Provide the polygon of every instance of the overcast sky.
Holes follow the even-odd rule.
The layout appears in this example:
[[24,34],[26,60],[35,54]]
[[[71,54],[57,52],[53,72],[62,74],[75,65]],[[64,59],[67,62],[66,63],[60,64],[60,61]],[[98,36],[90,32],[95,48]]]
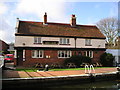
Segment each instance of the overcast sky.
[[58,0],[60,1],[54,0],[0,0],[0,39],[4,40],[6,43],[10,43],[15,41],[15,38],[14,33],[15,35],[16,18],[18,18],[21,20],[34,21],[43,22],[43,16],[45,12],[47,12],[48,18],[48,22],[68,23],[70,23],[70,18],[72,14],[75,14],[77,18],[77,24],[88,25],[94,25],[100,20],[104,18],[111,17],[118,17],[118,0],[89,0],[89,3],[88,0],[70,0],[69,2],[66,0]]

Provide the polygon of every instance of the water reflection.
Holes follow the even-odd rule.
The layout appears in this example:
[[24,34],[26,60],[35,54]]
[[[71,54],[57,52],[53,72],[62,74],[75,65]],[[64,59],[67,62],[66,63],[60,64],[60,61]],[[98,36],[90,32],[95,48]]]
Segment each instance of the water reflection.
[[97,90],[99,89],[102,90],[100,89],[104,90],[102,89],[109,90],[120,90],[120,82],[116,81],[101,81],[103,82],[99,81],[101,82],[87,83],[85,83],[72,85],[68,85],[56,86],[50,88],[80,88],[86,90]]

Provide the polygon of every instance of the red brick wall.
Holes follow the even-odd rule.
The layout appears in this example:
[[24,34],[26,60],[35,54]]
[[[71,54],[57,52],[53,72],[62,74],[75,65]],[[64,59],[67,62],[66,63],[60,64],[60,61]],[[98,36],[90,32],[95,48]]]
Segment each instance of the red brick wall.
[[[92,63],[100,62],[100,56],[106,51],[99,51],[95,50],[94,52],[93,50],[93,54]],[[86,53],[86,50],[83,50],[83,51],[72,51],[72,55],[74,55],[75,53],[76,52],[76,54],[77,56],[79,52],[81,52],[81,53],[83,56],[85,51]]]
[[93,54],[94,52],[93,56],[94,54],[92,61],[93,63],[98,62],[100,62],[100,56],[106,51],[94,51]]
[[9,45],[3,41],[1,39],[0,42],[0,51],[6,51],[8,49]]
[[[32,58],[32,55],[31,50],[26,50],[25,53],[26,60],[24,61],[23,62],[23,66],[33,66],[36,64],[34,63],[48,64],[58,63],[62,65],[64,61],[65,58],[58,58],[58,50],[44,50],[44,57],[42,58]],[[104,53],[104,51],[93,51],[93,57],[92,62],[95,63],[95,62],[99,62],[100,55]],[[76,54],[74,53],[76,52],[77,56],[79,54],[77,53],[81,51],[76,51],[72,51],[72,55]],[[81,52],[83,56],[85,51],[82,51]],[[50,56],[50,58],[46,58],[46,55]]]
[[[37,63],[46,64],[51,64],[56,63],[63,64],[64,59],[58,58],[58,54],[57,50],[44,50],[44,57],[42,58],[32,58],[31,55],[31,53],[32,55],[31,50],[27,50],[25,51],[26,55],[25,53],[26,60],[23,62],[23,66],[34,66],[36,62]],[[46,58],[46,55],[50,56],[50,58]]]

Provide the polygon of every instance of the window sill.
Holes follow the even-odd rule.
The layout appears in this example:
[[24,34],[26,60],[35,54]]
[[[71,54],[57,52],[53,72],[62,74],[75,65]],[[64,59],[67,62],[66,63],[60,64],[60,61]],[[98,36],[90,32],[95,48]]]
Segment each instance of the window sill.
[[33,43],[36,44],[43,44],[41,43]]
[[57,44],[42,44],[45,45],[59,45]]
[[84,45],[87,46],[93,46],[91,45]]
[[44,57],[33,57],[31,58],[36,59],[42,58]]
[[69,44],[58,44],[61,45],[71,45]]
[[63,59],[67,58],[71,58],[69,57],[57,57],[60,58],[65,58]]

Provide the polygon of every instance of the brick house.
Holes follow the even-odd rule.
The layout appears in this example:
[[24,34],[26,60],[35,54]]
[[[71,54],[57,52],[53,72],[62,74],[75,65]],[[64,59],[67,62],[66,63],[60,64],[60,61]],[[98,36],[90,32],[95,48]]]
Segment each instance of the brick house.
[[0,54],[1,56],[4,52],[4,54],[7,53],[7,52],[9,45],[5,42],[2,40],[0,40]]
[[71,17],[70,24],[63,23],[59,23],[47,22],[47,15],[45,12],[44,18],[44,22],[25,21],[24,21],[17,19],[17,23],[15,36],[15,40],[16,58],[15,65],[20,66],[24,66],[29,67],[27,66],[32,66],[36,63],[47,64],[59,63],[58,64],[62,65],[65,59],[70,57],[73,55],[83,55],[88,56],[92,58],[92,62],[99,62],[100,55],[104,53],[106,49],[105,48],[105,37],[96,26],[88,25],[80,25],[76,24],[76,19],[75,15],[72,15]]

